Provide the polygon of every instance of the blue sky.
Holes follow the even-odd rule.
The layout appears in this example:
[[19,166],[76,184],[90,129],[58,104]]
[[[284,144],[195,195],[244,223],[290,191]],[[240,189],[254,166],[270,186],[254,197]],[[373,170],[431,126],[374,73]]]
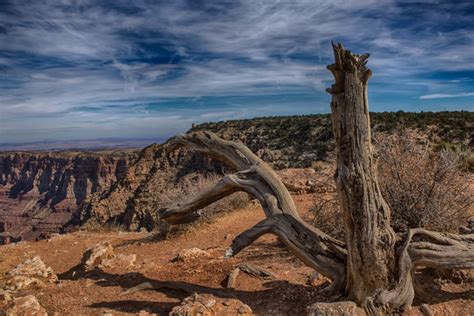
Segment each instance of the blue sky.
[[110,137],[166,137],[186,130],[194,123],[261,116],[329,112],[329,95],[324,91],[333,81],[325,66],[332,62],[331,40],[340,41],[353,51],[360,53],[370,52],[369,66],[374,73],[369,86],[369,100],[372,111],[474,110],[474,3],[470,1],[391,1],[387,0],[279,1],[96,1],[4,1],[0,2],[0,142],[12,142]]

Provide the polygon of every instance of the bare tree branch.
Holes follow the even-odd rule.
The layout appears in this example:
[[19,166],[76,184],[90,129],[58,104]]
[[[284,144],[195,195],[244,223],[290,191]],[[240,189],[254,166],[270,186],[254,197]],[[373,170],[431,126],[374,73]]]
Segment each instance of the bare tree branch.
[[331,289],[341,291],[345,284],[345,264],[346,254],[344,243],[307,224],[300,218],[290,194],[271,168],[241,143],[226,141],[211,133],[205,132],[198,132],[177,137],[173,140],[174,144],[188,146],[195,150],[205,153],[227,164],[238,171],[234,174],[226,176],[214,186],[185,202],[160,211],[161,217],[172,224],[180,221],[191,213],[201,209],[222,198],[238,191],[244,191],[256,197],[261,204],[267,218],[250,229],[237,236],[226,253],[227,256],[235,255],[263,234],[270,233],[276,235],[298,258],[334,281]]

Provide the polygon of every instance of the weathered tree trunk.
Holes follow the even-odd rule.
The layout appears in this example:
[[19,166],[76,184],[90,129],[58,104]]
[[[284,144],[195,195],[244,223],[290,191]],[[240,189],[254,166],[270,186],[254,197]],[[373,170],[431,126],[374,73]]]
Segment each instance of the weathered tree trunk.
[[367,93],[367,85],[371,72],[365,66],[368,55],[356,55],[338,45],[333,45],[336,63],[327,67],[334,75],[336,82],[328,91],[332,94],[331,108],[337,155],[337,169],[336,178],[339,196],[342,204],[346,234],[346,243],[337,240],[304,222],[300,217],[289,193],[271,168],[241,143],[226,141],[209,132],[198,132],[176,137],[166,145],[168,151],[178,146],[188,146],[195,150],[203,152],[229,165],[238,172],[226,176],[216,184],[186,201],[160,211],[160,216],[172,225],[196,220],[200,215],[199,210],[220,199],[239,191],[244,191],[256,197],[262,205],[266,218],[236,237],[226,252],[226,256],[236,255],[263,234],[274,234],[299,258],[306,264],[331,279],[332,283],[328,290],[342,295],[347,294],[349,298],[365,308],[368,313],[374,315],[386,312],[403,311],[410,307],[414,297],[412,274],[416,266],[428,266],[440,269],[474,268],[474,234],[460,236],[417,229],[413,229],[404,234],[395,235],[390,225],[390,209],[382,197],[377,180],[376,163],[372,148]]
[[361,305],[365,305],[367,299],[375,296],[378,290],[392,288],[396,281],[395,242],[395,234],[390,225],[390,210],[381,193],[377,179],[377,169],[372,147],[367,92],[367,86],[371,71],[365,67],[368,55],[356,55],[345,49],[340,45],[333,45],[335,57],[335,63],[327,67],[335,77],[336,82],[331,88],[327,89],[332,95],[331,107],[332,111],[333,131],[335,137],[337,157],[336,183],[343,212],[346,235],[346,245],[348,254],[347,265],[347,288],[350,299]]

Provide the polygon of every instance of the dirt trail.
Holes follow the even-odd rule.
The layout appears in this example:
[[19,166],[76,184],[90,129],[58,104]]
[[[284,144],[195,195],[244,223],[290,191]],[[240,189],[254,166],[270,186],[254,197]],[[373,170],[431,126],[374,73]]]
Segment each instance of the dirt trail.
[[[111,267],[77,280],[63,280],[58,284],[51,284],[39,289],[26,290],[20,294],[34,294],[45,309],[52,314],[65,315],[102,315],[107,312],[115,315],[136,314],[143,310],[165,315],[189,293],[164,288],[157,290],[147,290],[124,295],[119,295],[129,288],[144,282],[160,285],[165,282],[195,286],[198,293],[210,292],[217,296],[237,298],[251,307],[257,315],[304,315],[306,306],[314,302],[328,300],[314,287],[308,285],[308,277],[313,272],[293,256],[273,236],[264,236],[233,259],[223,259],[224,250],[236,235],[263,219],[263,213],[259,206],[252,204],[247,207],[224,215],[208,223],[200,224],[191,231],[160,241],[151,241],[147,233],[110,232],[98,233],[82,231],[37,242],[27,242],[0,247],[0,271],[2,275],[27,259],[37,255],[58,274],[65,273],[79,263],[85,249],[100,242],[109,241],[114,247],[115,254],[134,254],[138,257],[134,267]],[[474,308],[472,292],[466,291],[466,285],[460,286],[448,284],[449,293],[442,291],[430,293],[431,309],[438,315],[468,315]],[[258,265],[276,274],[275,280],[264,280],[241,273],[238,278],[236,289],[228,289],[224,287],[227,276],[239,264],[244,262]],[[206,250],[211,254],[211,258],[196,259],[189,262],[170,262],[172,258],[181,250],[195,247]],[[313,196],[306,194],[293,197],[303,216],[309,217],[308,210],[312,204]],[[411,315],[418,315],[418,307],[414,306]],[[323,283],[322,277],[318,282]]]

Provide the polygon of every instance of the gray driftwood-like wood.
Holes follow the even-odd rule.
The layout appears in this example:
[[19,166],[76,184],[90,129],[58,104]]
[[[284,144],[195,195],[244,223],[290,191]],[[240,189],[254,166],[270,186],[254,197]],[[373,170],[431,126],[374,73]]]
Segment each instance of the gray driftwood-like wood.
[[239,275],[241,270],[237,267],[229,274],[226,286],[228,288],[235,288],[236,286],[238,275]]
[[182,145],[207,154],[215,159],[223,162],[238,171],[223,178],[217,183],[189,200],[160,211],[160,216],[171,224],[181,223],[184,219],[190,217],[193,213],[214,202],[238,191],[244,191],[256,197],[262,205],[266,218],[235,238],[225,255],[229,257],[237,254],[263,234],[271,233],[275,235],[299,258],[309,266],[329,277],[333,282],[328,291],[341,292],[345,286],[345,263],[346,253],[344,243],[311,226],[300,218],[292,198],[288,191],[271,167],[253,153],[242,143],[223,140],[214,134],[207,132],[197,132],[179,136],[171,141],[170,148]]
[[246,263],[242,263],[244,264],[240,264],[238,268],[242,271],[253,276],[266,279],[271,279],[275,278],[275,275],[271,272],[258,266],[252,264]]
[[226,286],[228,288],[235,288],[237,281],[238,276],[239,276],[241,271],[245,273],[259,278],[268,279],[274,279],[275,275],[269,271],[267,270],[252,264],[246,263],[242,263],[244,264],[241,264],[237,267],[229,274]]
[[[327,90],[332,96],[331,104],[333,128],[337,151],[337,162],[336,181],[339,199],[343,210],[348,254],[347,267],[347,286],[349,298],[359,304],[364,303],[366,298],[374,297],[379,289],[391,288],[395,281],[394,276],[397,269],[395,251],[395,234],[390,225],[390,209],[382,196],[377,179],[376,164],[372,149],[367,92],[367,84],[372,72],[365,66],[369,55],[356,55],[345,49],[340,45],[334,46],[335,63],[327,67],[335,77],[335,83]],[[413,289],[411,289],[402,295],[413,296]]]
[[456,235],[434,232],[423,229],[413,229],[403,234],[396,235],[390,225],[390,209],[381,194],[377,179],[376,164],[372,149],[367,92],[367,84],[372,72],[365,66],[369,55],[355,55],[339,44],[333,45],[335,63],[327,67],[334,75],[335,83],[328,91],[332,96],[331,104],[334,136],[336,141],[337,161],[336,183],[344,214],[346,242],[342,242],[313,227],[302,220],[288,191],[269,165],[256,156],[243,143],[224,140],[209,132],[195,132],[176,137],[168,144],[170,149],[176,146],[184,146],[205,153],[238,171],[233,174],[227,175],[214,185],[188,200],[160,211],[161,218],[172,224],[187,222],[197,218],[197,212],[214,202],[238,191],[244,191],[256,197],[262,205],[266,218],[235,238],[226,252],[227,257],[236,255],[259,237],[268,233],[276,235],[288,248],[291,252],[309,266],[332,280],[328,291],[346,295],[369,313],[375,315],[385,312],[403,311],[411,306],[414,296],[412,273],[417,266],[427,266],[440,269],[463,268],[474,268],[474,234]]
[[377,178],[376,160],[373,154],[367,92],[368,80],[373,72],[365,67],[369,55],[356,55],[339,44],[333,46],[335,63],[328,66],[335,79],[335,83],[327,90],[332,96],[331,107],[332,113],[333,131],[336,143],[337,160],[336,183],[344,216],[347,256],[347,290],[349,298],[365,308],[371,313],[375,314],[381,310],[405,310],[410,307],[414,297],[414,288],[412,280],[412,271],[417,265],[430,266],[438,268],[474,267],[474,235],[455,236],[418,229],[411,230],[405,235],[396,236],[390,225],[390,209],[381,194]]

